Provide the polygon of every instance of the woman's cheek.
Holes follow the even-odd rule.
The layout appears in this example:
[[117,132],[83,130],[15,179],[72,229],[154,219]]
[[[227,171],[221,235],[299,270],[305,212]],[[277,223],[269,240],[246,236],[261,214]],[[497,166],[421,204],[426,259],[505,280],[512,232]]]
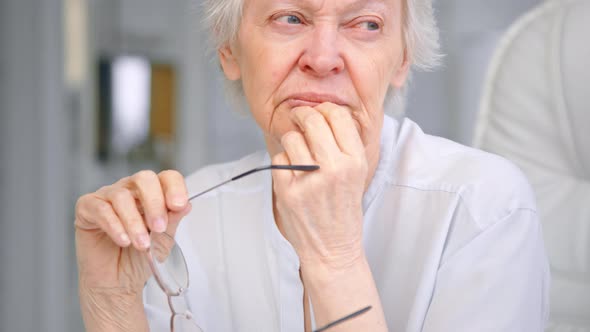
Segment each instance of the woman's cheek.
[[367,115],[362,113],[364,111],[359,111],[361,112],[354,112],[352,115],[353,120],[359,135],[360,136],[362,141],[366,144],[368,138],[370,138],[371,132],[372,132],[370,122]]

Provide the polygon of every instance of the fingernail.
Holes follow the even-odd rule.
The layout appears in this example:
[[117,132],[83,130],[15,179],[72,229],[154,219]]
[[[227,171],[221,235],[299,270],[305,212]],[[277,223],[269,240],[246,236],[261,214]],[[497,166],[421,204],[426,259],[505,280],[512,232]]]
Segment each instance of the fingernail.
[[153,224],[153,231],[158,232],[160,233],[165,231],[166,229],[166,224],[163,218],[156,218]]
[[172,200],[172,204],[176,207],[184,207],[186,203],[186,199],[182,196],[174,196]]
[[148,235],[147,234],[143,234],[138,236],[137,241],[140,247],[144,248],[148,248],[150,245],[150,239]]
[[124,233],[122,233],[119,237],[122,244],[126,246],[130,244],[130,240],[128,235]]

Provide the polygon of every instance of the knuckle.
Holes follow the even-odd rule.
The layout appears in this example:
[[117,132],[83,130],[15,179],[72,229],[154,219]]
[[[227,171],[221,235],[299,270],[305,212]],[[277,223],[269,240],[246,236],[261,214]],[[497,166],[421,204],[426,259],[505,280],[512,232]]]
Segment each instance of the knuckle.
[[183,177],[181,173],[175,170],[173,170],[167,169],[169,170],[164,170],[159,173],[158,176],[161,178],[167,178],[178,179]]
[[75,210],[78,212],[85,208],[88,204],[88,202],[91,198],[90,194],[85,194],[78,198],[78,199],[75,206]]
[[150,199],[145,202],[144,201],[145,214],[146,216],[151,217],[159,216],[164,214],[164,202],[163,198],[150,198]]
[[106,229],[105,230],[114,232],[118,231],[121,226],[118,220],[116,220],[113,218],[107,218],[103,220]]
[[332,108],[328,110],[328,113],[329,117],[335,120],[344,120],[348,118],[350,118],[350,113],[343,110],[334,108]]
[[299,140],[298,133],[294,131],[290,131],[283,135],[281,139],[282,145],[290,145],[295,143]]
[[[103,196],[111,190],[116,185],[112,184],[114,185],[106,185],[99,188],[94,194],[102,195]],[[91,195],[93,194],[89,194],[87,195]]]
[[132,176],[127,176],[120,179],[113,184],[109,186],[107,186],[107,188],[109,187],[120,186],[124,186],[131,180]]
[[124,188],[117,188],[110,192],[109,196],[109,200],[113,201],[111,202],[116,202],[121,203],[129,201],[132,196],[129,190],[128,190]]
[[157,178],[157,176],[154,171],[148,170],[143,170],[138,172],[133,175],[133,180],[135,183],[139,183],[154,180],[152,179]]
[[306,116],[304,120],[303,121],[304,125],[308,126],[309,127],[317,126],[320,122],[324,120],[324,117],[319,112],[315,112]]
[[110,218],[112,210],[112,206],[108,203],[103,201],[97,201],[95,207],[96,213],[99,217],[99,218],[103,220],[108,219]]
[[75,206],[75,220],[82,219],[86,220],[89,214],[88,209],[90,209],[92,205],[91,204],[93,199],[94,199],[92,195],[90,194],[85,194],[78,199]]

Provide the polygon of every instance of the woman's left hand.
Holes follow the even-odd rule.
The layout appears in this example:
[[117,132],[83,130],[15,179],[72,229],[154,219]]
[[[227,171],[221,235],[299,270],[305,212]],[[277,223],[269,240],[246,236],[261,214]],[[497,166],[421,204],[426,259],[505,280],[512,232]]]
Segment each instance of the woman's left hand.
[[273,164],[315,164],[320,166],[319,170],[311,173],[299,172],[273,171],[273,181],[275,216],[279,229],[295,249],[300,259],[302,269],[306,266],[320,267],[330,269],[345,269],[363,256],[362,241],[362,199],[368,174],[368,165],[364,146],[349,109],[330,103],[325,103],[312,107],[299,107],[292,110],[293,120],[302,132],[293,131],[286,133],[280,141],[285,151],[273,156]]

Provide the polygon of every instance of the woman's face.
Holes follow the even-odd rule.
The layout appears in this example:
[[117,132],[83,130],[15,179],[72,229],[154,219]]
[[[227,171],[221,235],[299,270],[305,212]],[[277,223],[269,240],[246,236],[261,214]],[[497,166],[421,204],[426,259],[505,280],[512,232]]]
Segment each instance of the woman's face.
[[237,40],[233,45],[221,49],[219,54],[224,72],[229,80],[242,80],[245,95],[254,118],[264,133],[269,153],[273,155],[281,151],[280,138],[289,131],[298,129],[288,113],[297,106],[315,106],[323,102],[329,102],[343,106],[341,111],[350,112],[365,146],[369,160],[378,158],[380,135],[383,118],[383,104],[388,87],[401,88],[406,78],[409,65],[402,36],[402,0],[244,0],[243,16]]

